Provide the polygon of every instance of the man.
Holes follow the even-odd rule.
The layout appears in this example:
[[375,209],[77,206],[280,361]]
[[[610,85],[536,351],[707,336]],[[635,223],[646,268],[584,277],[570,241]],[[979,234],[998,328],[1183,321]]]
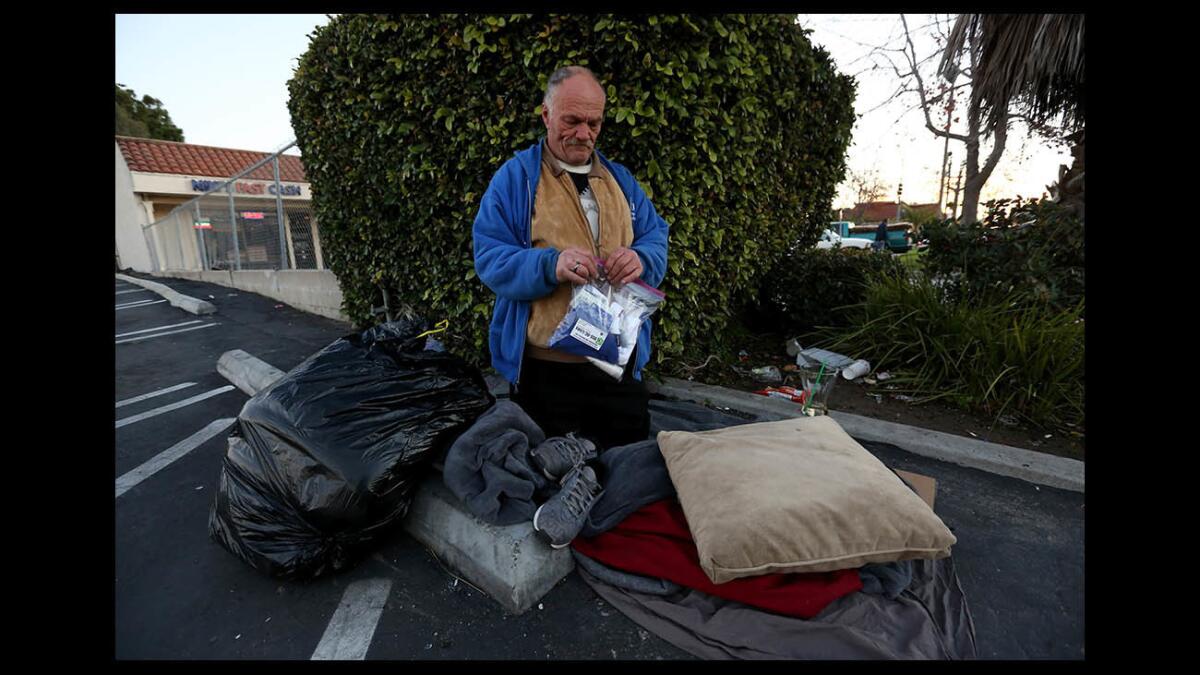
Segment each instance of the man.
[[595,150],[604,117],[605,93],[590,69],[568,65],[549,77],[543,101],[542,119],[547,131],[546,138],[511,158],[493,175],[472,228],[477,276],[498,295],[488,335],[493,367],[509,381],[513,398],[550,438],[531,453],[546,476],[562,481],[563,491],[540,509],[533,524],[557,546],[565,546],[582,527],[586,513],[601,490],[593,467],[584,464],[604,449],[647,439],[649,432],[648,394],[640,374],[650,355],[650,320],[642,326],[636,348],[619,382],[580,357],[548,348],[549,338],[568,311],[573,285],[583,284],[605,272],[610,283],[621,285],[638,279],[657,288],[666,271],[668,224],[659,216],[630,171]]
[[882,251],[887,248],[888,232],[887,220],[886,218],[882,220],[877,229],[872,247],[875,251]]

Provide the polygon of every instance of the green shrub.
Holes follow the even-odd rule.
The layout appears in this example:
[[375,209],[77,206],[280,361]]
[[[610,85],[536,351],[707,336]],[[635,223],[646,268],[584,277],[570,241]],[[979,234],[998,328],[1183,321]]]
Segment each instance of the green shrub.
[[1043,303],[1023,303],[1015,292],[985,302],[947,298],[947,292],[919,275],[915,277],[883,277],[871,285],[863,302],[853,310],[853,327],[821,346],[870,361],[875,369],[889,371],[896,376],[890,383],[924,401],[942,399],[964,408],[997,416],[1011,414],[1039,425],[1056,427],[1068,424],[1083,425],[1084,365],[1084,328],[1082,304],[1062,311]]
[[289,84],[289,110],[310,181],[326,257],[344,292],[344,311],[358,324],[371,322],[370,306],[381,304],[380,284],[390,289],[393,298],[435,320],[450,319],[449,345],[478,363],[486,360],[486,333],[494,295],[475,277],[470,229],[489,179],[503,162],[544,135],[539,108],[546,77],[561,65],[588,65],[606,87],[608,97],[600,150],[631,169],[671,227],[665,289],[668,299],[655,321],[655,359],[707,352],[722,340],[733,309],[757,289],[759,279],[794,239],[815,243],[841,177],[853,122],[854,80],[836,72],[828,53],[812,45],[792,15],[634,16],[340,15],[316,31]]
[[1038,302],[1065,311],[1084,302],[1084,226],[1075,214],[1048,200],[1023,202],[1019,199],[987,202],[988,215],[981,223],[957,224],[952,221],[925,225],[924,232],[930,243],[924,266],[930,275],[943,280],[955,298],[982,300],[1015,294],[1020,302]]
[[934,226],[944,222],[938,215],[930,214],[922,214],[912,219],[913,227],[913,235],[915,240],[918,241],[925,238],[925,231],[927,227]]
[[919,252],[915,247],[908,251],[895,257],[895,259],[905,267],[911,273],[916,274],[920,274],[924,272],[924,267],[925,253]]
[[863,302],[869,281],[881,276],[901,274],[904,268],[893,256],[874,252],[868,249],[842,248],[821,249],[796,247],[781,260],[764,279],[759,297],[758,315],[773,331],[793,335],[805,334],[818,328],[847,326],[851,322],[846,307]]

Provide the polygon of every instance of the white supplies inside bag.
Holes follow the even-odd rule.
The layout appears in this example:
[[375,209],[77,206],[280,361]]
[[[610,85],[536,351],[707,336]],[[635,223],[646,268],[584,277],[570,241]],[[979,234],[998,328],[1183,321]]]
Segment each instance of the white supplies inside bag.
[[617,337],[617,360],[615,364],[605,360],[589,356],[589,361],[614,378],[620,380],[631,355],[636,346],[639,332],[643,322],[656,311],[665,298],[665,294],[640,280],[636,280],[619,288],[612,293],[609,311],[614,317],[611,332]]

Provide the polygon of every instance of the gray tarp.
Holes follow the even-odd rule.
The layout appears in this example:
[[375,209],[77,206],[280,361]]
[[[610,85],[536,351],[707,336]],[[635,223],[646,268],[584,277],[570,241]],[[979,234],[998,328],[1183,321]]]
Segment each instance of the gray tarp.
[[838,599],[813,618],[808,620],[774,614],[687,588],[664,596],[625,590],[598,580],[582,568],[576,568],[581,577],[604,599],[636,623],[685,651],[705,659],[972,659],[977,656],[973,622],[950,557],[934,561],[914,561],[914,582],[895,600],[860,592]]

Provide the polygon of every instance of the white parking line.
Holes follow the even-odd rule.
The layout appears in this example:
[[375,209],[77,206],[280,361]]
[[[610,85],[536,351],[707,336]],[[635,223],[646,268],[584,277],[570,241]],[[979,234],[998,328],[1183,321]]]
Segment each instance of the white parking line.
[[115,428],[119,428],[187,406],[234,389],[234,385],[226,385],[226,386],[206,392],[178,402],[150,410],[146,412],[116,421]]
[[152,398],[161,395],[187,388],[195,385],[195,382],[186,382],[181,384],[176,385],[127,399],[117,402],[115,407],[118,408]]
[[116,291],[116,295],[132,293],[137,292],[150,292],[149,289],[133,289],[127,290]]
[[116,340],[115,344],[120,344],[140,341],[194,330],[220,325],[219,323],[212,323],[203,325],[187,328],[134,338],[129,338],[121,340]]
[[125,492],[223,431],[237,420],[234,418],[223,418],[214,421],[199,431],[157,455],[141,465],[116,479],[115,484],[115,497],[119,497]]
[[389,596],[392,580],[383,578],[356,581],[349,584],[322,638],[310,660],[363,660],[369,648],[380,617]]
[[142,300],[137,300],[115,305],[116,308],[126,307],[143,304],[147,304],[156,301],[151,299],[144,299]]
[[161,326],[157,327],[124,333],[115,335],[115,338],[120,338],[132,335],[151,332],[161,330],[199,323],[201,323],[201,320],[194,320],[181,323]]
[[167,302],[166,298],[158,301],[150,301],[125,305],[119,305],[115,307],[116,311],[127,309],[140,307]]

